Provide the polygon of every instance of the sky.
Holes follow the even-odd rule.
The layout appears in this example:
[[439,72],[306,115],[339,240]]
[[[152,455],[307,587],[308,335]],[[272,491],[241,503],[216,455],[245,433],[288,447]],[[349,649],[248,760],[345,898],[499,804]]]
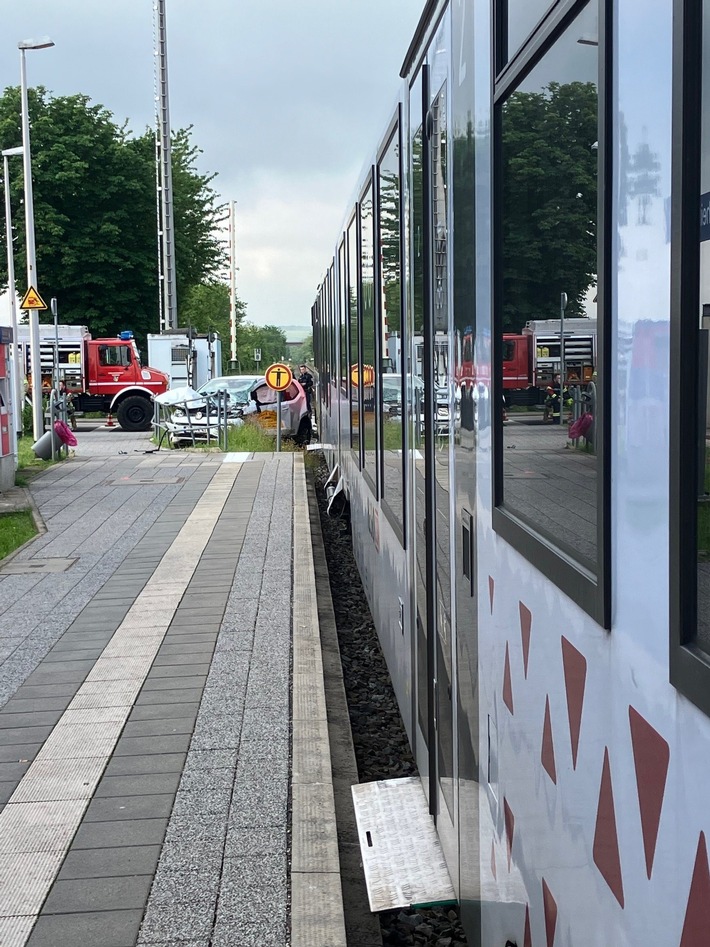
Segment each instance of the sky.
[[[340,227],[364,162],[375,148],[389,120],[400,87],[399,70],[424,6],[424,0],[199,0],[166,0],[170,112],[173,129],[193,125],[193,141],[201,150],[199,171],[218,174],[213,185],[221,201],[236,200],[237,292],[247,305],[247,319],[258,324],[308,325],[316,289],[331,258]],[[86,94],[139,134],[155,120],[153,0],[27,0],[5,5],[0,60],[0,88],[19,84],[19,56],[16,41],[50,36],[56,47],[27,52],[28,85],[43,85],[55,95]]]

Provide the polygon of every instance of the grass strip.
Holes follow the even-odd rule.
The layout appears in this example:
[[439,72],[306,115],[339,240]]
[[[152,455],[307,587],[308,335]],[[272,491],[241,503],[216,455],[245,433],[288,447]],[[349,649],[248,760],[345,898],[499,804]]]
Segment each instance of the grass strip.
[[30,509],[17,512],[0,514],[0,561],[23,544],[38,532]]

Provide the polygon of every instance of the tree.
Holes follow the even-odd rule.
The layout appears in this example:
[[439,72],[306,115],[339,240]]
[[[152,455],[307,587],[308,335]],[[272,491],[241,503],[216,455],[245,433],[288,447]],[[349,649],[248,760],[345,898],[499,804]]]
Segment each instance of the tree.
[[314,356],[313,345],[313,333],[311,332],[299,345],[292,348],[290,355],[291,360],[295,365],[299,365],[303,363],[312,364]]
[[[189,287],[178,296],[179,308],[179,326],[184,327],[192,327],[201,333],[218,332],[222,343],[222,372],[227,373],[229,369],[231,333],[230,306],[230,291],[226,284],[215,281],[210,281]],[[246,305],[237,297],[236,304],[236,313],[237,331],[246,314]]]
[[[54,97],[42,87],[29,90],[29,108],[32,127],[32,149],[38,288],[45,300],[57,296],[61,322],[87,325],[95,337],[131,328],[140,339],[159,328],[154,137],[151,131],[133,138],[125,125],[117,126],[110,112],[84,95]],[[210,278],[222,263],[223,253],[213,229],[217,215],[216,196],[210,187],[211,178],[194,170],[197,151],[190,141],[190,128],[174,133],[173,170],[178,288],[184,288]],[[25,228],[22,210],[23,181],[20,161],[11,161],[11,193],[16,246],[16,287],[22,295],[25,289]],[[18,88],[8,88],[0,99],[0,142],[5,149],[21,142],[20,97]],[[0,283],[7,285],[7,268],[0,262]],[[6,238],[2,220],[0,235]]]
[[[250,323],[242,323],[237,329],[237,348],[241,371],[246,374],[259,371],[263,372],[268,366],[274,362],[286,360],[287,354],[287,339],[285,333],[275,325],[257,326]],[[258,365],[254,359],[254,349],[261,349],[261,359]]]
[[596,283],[597,263],[597,178],[598,96],[595,84],[577,82],[562,84],[552,82],[544,92],[515,92],[503,106],[501,175],[503,198],[502,244],[503,320],[506,331],[519,331],[527,320],[558,317],[560,294],[565,291],[568,296],[567,316],[584,315],[583,301],[588,289]]

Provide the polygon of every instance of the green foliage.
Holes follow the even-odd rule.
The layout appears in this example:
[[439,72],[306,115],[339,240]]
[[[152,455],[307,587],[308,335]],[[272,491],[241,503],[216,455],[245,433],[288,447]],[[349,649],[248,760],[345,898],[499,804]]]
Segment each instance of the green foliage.
[[[240,325],[237,330],[237,348],[240,372],[245,374],[263,372],[272,362],[283,361],[287,358],[287,341],[285,333],[278,327],[269,325],[265,326],[258,326],[245,322]],[[261,360],[258,366],[253,357],[255,348],[261,349]]]
[[[126,126],[117,126],[111,113],[84,95],[54,97],[42,87],[28,91],[31,125],[38,288],[46,301],[56,295],[61,322],[87,325],[94,336],[112,334],[130,327],[142,341],[146,333],[159,330],[154,132],[148,130],[140,137],[132,137]],[[218,212],[211,176],[198,173],[195,166],[199,150],[192,144],[190,128],[173,133],[173,178],[178,292],[213,276],[223,262],[223,253],[214,232]],[[20,159],[10,159],[11,189],[16,246],[16,286],[21,295],[25,289],[25,225],[22,209],[23,178]],[[8,88],[0,99],[0,142],[5,149],[21,142],[20,97],[18,88]],[[8,284],[4,255],[0,255],[0,284]],[[0,236],[5,240],[4,221],[0,222]]]
[[296,366],[304,363],[313,365],[314,356],[313,347],[313,333],[310,333],[302,342],[299,346],[295,346],[291,348],[289,357],[292,364]]
[[[178,296],[179,308],[179,326],[184,327],[192,327],[201,333],[218,332],[222,342],[222,372],[226,374],[229,370],[231,329],[230,320],[230,291],[228,285],[215,281],[208,281],[191,286]],[[237,328],[242,323],[246,314],[246,305],[237,298],[236,303],[236,314]]]
[[0,560],[1,560],[36,535],[37,531],[30,509],[17,512],[0,514]]
[[584,315],[583,299],[588,290],[596,281],[597,259],[597,152],[593,147],[598,137],[598,96],[595,84],[577,82],[562,84],[552,82],[544,92],[514,92],[504,105],[502,121],[502,169],[503,216],[502,229],[503,263],[503,317],[505,331],[519,331],[527,320],[559,317],[560,292],[568,293],[568,317]]

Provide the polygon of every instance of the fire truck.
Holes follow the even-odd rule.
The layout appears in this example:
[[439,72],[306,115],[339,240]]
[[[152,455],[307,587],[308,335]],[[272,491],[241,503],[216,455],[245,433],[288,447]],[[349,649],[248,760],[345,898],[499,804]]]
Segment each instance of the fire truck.
[[[141,365],[139,353],[132,331],[121,332],[117,337],[93,339],[85,326],[58,325],[56,331],[52,325],[40,325],[40,357],[42,390],[48,392],[58,380],[64,380],[73,397],[76,412],[94,412],[115,413],[119,424],[126,431],[141,431],[150,429],[153,416],[152,396],[168,390],[169,378],[164,372]],[[18,326],[18,337],[21,359],[30,391],[32,386],[29,335],[29,326]]]
[[[547,387],[553,384],[555,375],[560,374],[561,366],[560,320],[536,320],[527,322],[520,334],[504,334],[502,358],[504,391],[507,404],[530,405],[542,403],[545,399]],[[571,318],[564,321],[564,383],[569,386],[586,384],[592,380],[596,365],[596,319]]]

